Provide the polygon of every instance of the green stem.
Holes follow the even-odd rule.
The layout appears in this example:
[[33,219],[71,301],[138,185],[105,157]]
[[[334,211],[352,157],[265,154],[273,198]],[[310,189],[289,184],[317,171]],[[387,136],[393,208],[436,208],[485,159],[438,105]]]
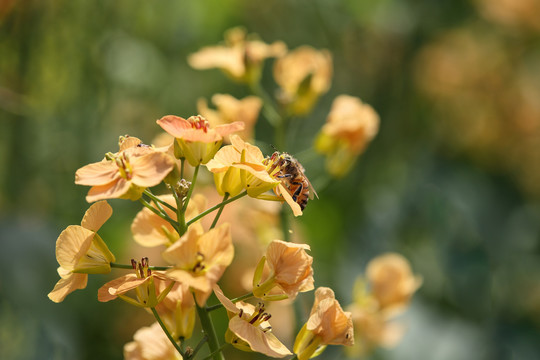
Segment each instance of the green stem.
[[[123,264],[113,263],[111,262],[110,264],[111,268],[128,269],[133,269],[133,266],[130,264]],[[172,266],[149,266],[149,269],[154,270],[160,271],[164,271],[172,268]]]
[[178,230],[179,224],[179,223],[168,216],[167,214],[162,212],[155,208],[149,203],[141,197],[139,200],[143,205],[157,215],[170,223],[174,228]]
[[205,335],[199,342],[195,348],[192,353],[187,359],[187,360],[192,359],[195,357],[198,352],[202,347],[208,340],[208,337]]
[[262,88],[259,82],[250,84],[250,88],[253,93],[263,99],[263,112],[266,118],[271,125],[275,127],[281,123],[281,117],[278,112],[273,105],[273,101],[266,91]]
[[178,195],[178,194],[175,189],[176,188],[172,188],[172,193],[176,203],[177,207],[175,211],[177,215],[177,221],[179,225],[178,228],[178,233],[181,237],[187,230],[187,226],[185,223],[185,214],[183,210],[182,200]]
[[285,206],[282,206],[281,210],[280,211],[281,222],[281,226],[283,234],[283,240],[287,242],[290,242],[290,231],[289,233],[290,227],[290,220],[288,210]]
[[221,352],[221,351],[213,323],[208,313],[204,307],[200,307],[196,304],[197,313],[198,313],[202,328],[205,334],[208,338],[208,344],[214,360],[226,360]]
[[150,190],[146,189],[144,192],[145,196],[146,195],[153,200],[156,204],[157,205],[158,203],[162,205],[163,205],[171,210],[176,213],[177,209],[173,206],[166,202],[160,199],[151,192]]
[[[246,294],[237,298],[231,300],[233,303],[253,297],[253,292]],[[224,306],[220,303],[218,303],[218,304],[206,307],[206,311],[209,312],[222,308]]]
[[199,220],[205,216],[218,209],[221,207],[226,205],[242,197],[247,195],[247,191],[245,191],[231,198],[212,207],[206,210],[200,214],[193,218],[189,220],[186,224],[188,226]]
[[179,352],[183,359],[185,356],[185,354],[180,347],[180,345],[176,342],[161,319],[158,313],[154,307],[150,308],[154,316],[168,338],[174,346],[177,351]]
[[229,196],[229,193],[225,193],[219,209],[210,227],[210,229],[213,229],[216,225],[219,218],[226,204],[225,203],[227,200]]
[[221,353],[223,349],[227,347],[230,344],[226,343],[220,347],[220,348],[203,359],[201,360],[207,360],[212,359],[215,354],[219,352]]
[[183,213],[185,213],[195,186],[200,166],[201,165],[197,165],[194,170],[193,176],[192,178],[191,185],[186,196],[182,210],[183,210]]

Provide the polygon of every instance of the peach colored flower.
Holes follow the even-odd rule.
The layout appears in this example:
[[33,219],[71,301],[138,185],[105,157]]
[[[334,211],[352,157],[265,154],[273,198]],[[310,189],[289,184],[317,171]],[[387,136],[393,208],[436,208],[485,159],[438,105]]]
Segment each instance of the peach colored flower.
[[407,259],[401,255],[396,253],[386,253],[373,259],[368,263],[366,271],[366,277],[369,283],[373,296],[376,300],[381,310],[398,310],[407,306],[413,294],[420,286],[422,282],[421,277],[413,275],[410,265]]
[[330,87],[333,72],[332,67],[332,58],[329,50],[317,50],[309,46],[301,46],[276,60],[274,67],[274,77],[276,82],[281,88],[281,101],[287,106],[290,114],[303,115],[310,111],[320,96],[328,91]]
[[244,28],[236,27],[228,30],[225,34],[225,44],[221,45],[205,47],[188,57],[188,62],[194,69],[205,69],[218,68],[222,70],[235,81],[247,83],[253,83],[258,81],[260,77],[263,61],[267,58],[279,56],[283,55],[286,51],[286,45],[282,42],[275,42],[269,45],[255,38],[255,36],[247,36]]
[[112,215],[112,208],[108,205],[106,201],[101,201],[91,205],[82,219],[81,226],[75,225],[70,226],[63,231],[58,238],[56,244],[56,257],[59,264],[58,272],[61,278],[57,283],[52,291],[47,296],[54,302],[62,302],[68,294],[78,289],[82,289],[86,287],[87,283],[88,274],[105,273],[110,272],[110,263],[115,261],[115,258],[97,232],[106,221]]
[[[118,297],[131,304],[140,307],[154,307],[158,305],[168,293],[174,284],[174,282],[162,272],[156,271],[150,271],[148,263],[148,258],[143,258],[141,262],[132,261],[134,272],[111,281],[102,286],[98,291],[98,300],[101,302],[107,302],[115,299]],[[131,290],[135,290],[136,294],[136,300],[124,294]],[[165,290],[158,292],[160,286],[160,282],[165,282]]]
[[272,178],[266,171],[266,166],[263,162],[264,156],[259,148],[243,141],[238,135],[232,135],[230,138],[232,145],[225,146],[218,151],[212,160],[208,162],[207,166],[208,170],[214,173],[214,178],[217,190],[222,195],[227,192],[232,196],[239,194],[242,190],[246,189],[249,196],[256,197],[278,185],[279,181]]
[[[258,118],[262,105],[262,100],[255,96],[249,96],[242,99],[237,99],[230,95],[226,94],[216,94],[212,96],[212,101],[218,109],[214,110],[209,108],[206,99],[202,98],[198,100],[197,105],[199,113],[207,119],[211,126],[216,126],[233,123],[235,121],[239,121],[244,123],[245,127],[243,131],[238,135],[245,140],[254,140],[254,128]],[[228,137],[224,140],[230,143]]]
[[349,312],[344,312],[335,297],[334,293],[330,288],[320,287],[315,291],[315,301],[308,320],[299,333],[296,338],[294,346],[294,353],[297,354],[299,360],[305,360],[320,354],[324,349],[326,345],[343,345],[350,346],[354,344],[352,314]]
[[225,296],[217,284],[213,288],[216,296],[228,312],[229,320],[229,325],[225,335],[226,341],[242,351],[253,351],[261,353],[271,357],[279,358],[293,354],[271,333],[271,326],[268,320],[272,316],[265,312],[264,305],[260,304],[256,307],[250,304],[239,301],[240,302],[234,303]]
[[203,306],[212,292],[212,287],[221,277],[226,268],[232,262],[234,255],[234,249],[232,242],[230,231],[230,225],[225,223],[203,234],[203,228],[198,224],[192,224],[186,233],[176,242],[164,251],[162,255],[164,259],[175,267],[166,272],[167,276],[181,283],[188,285],[193,290],[198,305]]
[[[283,298],[282,294],[291,299],[295,298],[299,292],[305,292],[314,289],[313,271],[312,266],[313,258],[305,252],[311,248],[305,244],[298,244],[286,242],[279,240],[273,240],[267,248],[266,255],[261,261],[255,274],[253,282],[253,294],[257,297],[268,300],[278,297]],[[268,277],[261,283],[262,272],[265,261],[270,270]],[[279,288],[278,294],[269,292],[276,287]]]
[[[170,331],[173,338],[182,338],[187,339],[191,338],[196,319],[195,301],[188,285],[176,282],[165,298],[155,307],[157,311],[165,324]],[[160,282],[158,286],[158,292],[165,291],[167,284],[164,282]]]
[[[169,246],[180,238],[179,235],[170,223],[154,213],[147,208],[143,208],[135,217],[131,225],[131,230],[135,241],[139,244],[146,247],[153,247],[163,245]],[[185,216],[188,220],[198,215],[205,210],[207,201],[203,195],[196,194],[192,196],[187,208]],[[174,197],[170,194],[166,195],[157,196],[158,198],[171,205],[176,207],[176,203]],[[170,218],[175,219],[177,214],[165,206],[162,207]]]
[[121,139],[119,152],[115,154],[109,153],[106,158],[101,161],[84,166],[76,171],[75,184],[92,186],[86,198],[87,202],[92,202],[103,199],[120,198],[136,200],[140,197],[145,188],[157,185],[168,175],[175,165],[174,159],[168,155],[149,146],[141,144],[138,138],[129,137]]
[[326,167],[330,174],[337,177],[342,177],[349,171],[357,158],[365,149],[368,143],[374,138],[378,131],[379,125],[379,117],[372,107],[363,103],[359,98],[346,95],[340,95],[334,100],[326,123],[322,128],[315,142],[315,147],[318,152],[326,155]]
[[173,344],[169,340],[157,322],[156,322],[148,327],[140,328],[134,335],[134,341],[125,344],[123,352],[125,360],[181,360],[182,356],[177,352]]
[[383,312],[379,311],[376,306],[364,306],[354,303],[346,309],[351,312],[354,326],[354,342],[353,346],[347,348],[346,352],[350,357],[357,358],[368,354],[378,347],[391,348],[397,345],[405,333],[404,327],[400,324],[395,322],[391,322],[389,316]]
[[190,165],[195,166],[202,164],[206,164],[214,155],[220,147],[224,136],[244,129],[244,124],[238,121],[223,125],[219,125],[211,128],[207,120],[201,116],[192,116],[187,119],[172,115],[167,115],[156,121],[166,132],[175,137],[182,156],[187,159]]

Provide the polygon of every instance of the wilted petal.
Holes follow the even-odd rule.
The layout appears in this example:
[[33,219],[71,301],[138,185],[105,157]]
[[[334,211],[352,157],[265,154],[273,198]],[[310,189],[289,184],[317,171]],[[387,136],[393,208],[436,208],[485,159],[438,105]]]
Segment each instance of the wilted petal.
[[[145,278],[139,278],[134,274],[128,274],[121,277],[108,282],[104,285],[98,290],[98,300],[101,302],[107,302],[116,299],[118,294],[122,294],[132,289],[134,289],[143,283],[148,280]],[[119,290],[122,289],[122,291]]]

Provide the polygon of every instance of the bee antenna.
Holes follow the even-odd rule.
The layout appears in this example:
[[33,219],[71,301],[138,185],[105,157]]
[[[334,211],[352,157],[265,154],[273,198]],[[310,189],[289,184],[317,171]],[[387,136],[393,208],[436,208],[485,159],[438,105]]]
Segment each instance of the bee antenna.
[[278,150],[273,144],[269,144],[270,146],[274,151],[278,151]]

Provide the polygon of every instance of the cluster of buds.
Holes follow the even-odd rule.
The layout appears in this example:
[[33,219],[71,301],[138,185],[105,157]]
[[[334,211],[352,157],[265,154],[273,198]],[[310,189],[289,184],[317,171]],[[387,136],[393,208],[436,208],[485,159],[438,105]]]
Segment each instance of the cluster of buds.
[[[253,125],[264,102],[255,96],[239,101],[224,93],[212,98],[219,110],[211,111],[203,101],[198,104],[205,114],[187,117],[167,115],[156,121],[171,140],[162,147],[145,145],[136,137],[120,136],[118,153],[109,152],[102,161],[84,166],[75,172],[75,183],[91,187],[86,198],[88,202],[98,201],[90,206],[80,225],[69,226],[58,238],[56,248],[60,279],[49,295],[50,300],[61,303],[69,293],[86,287],[88,274],[109,273],[112,268],[130,270],[130,272],[106,283],[98,290],[98,301],[105,302],[119,299],[153,314],[157,322],[136,332],[133,341],[125,345],[124,357],[131,360],[194,359],[206,342],[213,360],[223,359],[222,348],[208,313],[218,309],[226,310],[229,325],[222,339],[239,350],[262,353],[270,357],[293,357],[304,360],[320,355],[328,345],[354,345],[354,324],[359,308],[344,312],[331,288],[321,286],[315,290],[315,300],[307,321],[296,336],[292,352],[274,333],[268,308],[275,303],[292,304],[298,295],[316,289],[309,244],[288,241],[289,225],[282,225],[282,239],[262,240],[262,230],[247,236],[254,267],[243,269],[243,274],[253,270],[252,282],[244,287],[247,293],[232,300],[221,290],[231,286],[221,278],[234,261],[238,246],[233,230],[252,225],[246,216],[236,222],[223,221],[222,211],[230,202],[248,199],[261,203],[275,202],[286,203],[294,216],[301,216],[311,198],[316,194],[300,162],[287,153],[276,152],[266,157],[258,146],[249,143],[254,141]],[[307,114],[329,87],[332,72],[330,52],[304,47],[289,52],[281,41],[270,45],[249,37],[240,29],[234,29],[226,34],[227,45],[205,48],[190,57],[189,62],[196,68],[220,67],[235,80],[246,83],[257,89],[264,58],[277,57],[273,75],[281,88],[277,101],[286,117]],[[330,175],[342,177],[377,131],[378,119],[372,109],[355,98],[342,96],[337,99],[316,143],[319,150],[327,155],[329,164],[339,162],[339,166],[328,166]],[[117,264],[114,256],[97,232],[113,212],[106,199],[137,199],[144,207],[134,218],[131,229],[134,241],[145,248],[159,248],[164,266],[150,266],[148,256],[129,265]],[[419,283],[392,283],[381,268],[372,264],[368,273],[369,279],[386,279],[372,282],[372,296],[379,312],[408,299]],[[213,175],[215,192],[224,199],[211,207],[203,191],[195,191],[200,168]],[[186,346],[198,322],[205,335],[195,347]],[[150,188],[163,184],[170,194],[154,195]],[[284,206],[282,217],[275,213],[270,215],[277,222],[288,215]],[[208,306],[213,293],[220,303]],[[341,164],[335,157],[349,154]],[[247,301],[256,298],[256,306]],[[207,221],[210,214],[214,221]]]

